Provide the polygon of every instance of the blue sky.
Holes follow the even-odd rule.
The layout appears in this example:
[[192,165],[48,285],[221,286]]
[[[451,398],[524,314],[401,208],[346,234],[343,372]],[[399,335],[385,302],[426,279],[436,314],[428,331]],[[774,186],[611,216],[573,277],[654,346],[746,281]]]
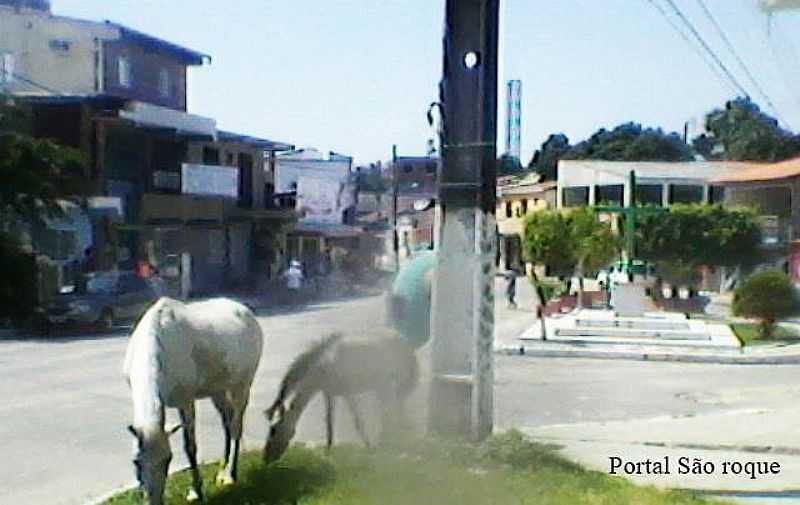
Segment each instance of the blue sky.
[[[424,116],[429,103],[437,98],[441,66],[441,46],[444,0],[238,0],[231,2],[204,0],[53,0],[54,13],[78,17],[113,20],[212,55],[213,64],[193,71],[190,83],[190,111],[216,118],[221,128],[354,155],[359,163],[388,158],[394,142],[402,154],[421,154],[433,133]],[[669,25],[648,0],[501,0],[501,83],[511,78],[523,80],[522,158],[524,164],[549,133],[565,132],[574,143],[598,129],[632,120],[670,130],[682,130],[684,124],[735,95]],[[800,127],[800,13],[774,15],[769,32],[767,17],[756,8],[756,0],[704,0],[744,60],[788,123]],[[674,0],[752,96],[766,107],[697,4],[698,0]],[[501,98],[499,149],[503,147],[502,119],[506,110]],[[656,0],[667,8],[666,0]]]

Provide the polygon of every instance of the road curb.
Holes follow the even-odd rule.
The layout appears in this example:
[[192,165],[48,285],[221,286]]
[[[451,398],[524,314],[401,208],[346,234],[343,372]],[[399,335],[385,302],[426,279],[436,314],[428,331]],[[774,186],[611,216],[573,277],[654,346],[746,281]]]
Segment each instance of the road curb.
[[800,364],[800,354],[760,356],[734,355],[717,355],[705,353],[694,354],[690,353],[655,351],[624,351],[614,350],[610,351],[585,349],[547,349],[539,347],[527,347],[523,345],[517,346],[504,346],[495,350],[495,354],[524,357],[582,358],[587,359],[628,360],[664,362],[677,362],[750,365],[791,365]]
[[[83,505],[101,505],[117,495],[140,487],[138,483],[132,483],[120,487],[114,490],[110,491],[83,503]],[[170,477],[180,472],[185,471],[190,469],[190,465],[186,465],[168,473]]]

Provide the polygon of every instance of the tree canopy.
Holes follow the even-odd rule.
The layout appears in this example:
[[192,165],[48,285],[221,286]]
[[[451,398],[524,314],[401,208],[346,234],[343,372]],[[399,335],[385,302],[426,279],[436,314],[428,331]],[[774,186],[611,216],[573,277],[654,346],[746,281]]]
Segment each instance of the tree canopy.
[[503,154],[497,159],[496,174],[499,178],[499,176],[513,175],[522,174],[525,170],[518,159],[508,154]]
[[692,150],[677,133],[666,133],[660,128],[646,128],[637,123],[629,122],[608,130],[601,128],[588,139],[572,147],[566,134],[552,134],[535,153],[529,165],[530,168],[540,173],[545,181],[557,179],[557,171],[558,161],[562,159],[625,161],[690,161],[695,158]]
[[543,180],[556,180],[558,161],[568,153],[572,147],[567,136],[563,134],[551,134],[538,150],[536,150],[528,167],[540,174]]
[[677,133],[665,133],[661,128],[645,128],[637,123],[631,122],[617,126],[612,130],[600,129],[588,139],[578,144],[567,153],[564,159],[588,159],[618,161],[690,161],[694,159],[692,150]]
[[81,178],[83,172],[84,160],[77,150],[61,146],[50,140],[33,138],[30,134],[30,113],[26,108],[0,95],[0,212],[3,216],[16,218],[26,222],[41,223],[44,218],[62,214],[59,199],[67,199],[83,193],[85,185]]
[[524,221],[523,255],[527,261],[549,267],[554,273],[563,275],[570,274],[578,270],[588,272],[602,267],[612,260],[618,251],[620,243],[618,237],[612,230],[610,224],[599,221],[596,212],[590,207],[581,207],[564,212],[557,210],[544,210],[529,214]]
[[689,282],[693,276],[692,272],[700,266],[724,266],[731,267],[752,265],[758,261],[761,238],[760,228],[755,212],[747,208],[730,209],[717,205],[691,204],[675,204],[668,213],[648,215],[639,222],[637,233],[637,256],[657,264],[664,277],[675,282]]
[[7,318],[20,322],[31,316],[36,304],[36,273],[35,260],[24,252],[17,237],[6,231],[9,224],[20,223],[42,225],[48,217],[60,216],[63,212],[59,201],[81,194],[85,185],[79,176],[83,170],[83,160],[77,150],[63,147],[49,140],[37,139],[30,135],[30,114],[25,108],[0,95],[0,275],[2,287],[0,291],[0,319]]
[[726,103],[725,107],[711,111],[706,117],[706,129],[709,133],[700,136],[692,142],[696,151],[707,159],[718,159],[740,161],[779,161],[800,155],[800,137],[780,127],[778,121],[765,113],[753,102],[748,98],[738,98]]

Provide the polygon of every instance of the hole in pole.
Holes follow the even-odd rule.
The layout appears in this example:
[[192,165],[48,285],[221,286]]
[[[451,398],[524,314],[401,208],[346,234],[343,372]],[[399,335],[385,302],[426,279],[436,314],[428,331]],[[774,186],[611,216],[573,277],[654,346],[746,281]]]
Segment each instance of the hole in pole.
[[478,52],[472,51],[468,51],[464,56],[464,64],[467,69],[473,69],[480,64],[480,56]]

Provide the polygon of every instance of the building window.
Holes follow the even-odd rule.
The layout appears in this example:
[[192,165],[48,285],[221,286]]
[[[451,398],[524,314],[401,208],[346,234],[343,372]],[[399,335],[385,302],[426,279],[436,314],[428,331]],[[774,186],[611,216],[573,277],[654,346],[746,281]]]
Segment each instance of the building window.
[[435,174],[436,170],[436,163],[427,163],[426,165],[426,169],[427,173],[431,174]]
[[414,167],[413,166],[412,164],[405,164],[403,167],[404,172],[406,173],[410,173],[412,172]]
[[229,166],[235,166],[235,164],[234,153],[230,152],[226,153],[226,165]]
[[162,98],[169,98],[171,95],[171,88],[170,75],[168,69],[162,68],[159,72],[159,93]]
[[0,53],[0,83],[13,83],[15,79],[15,58],[13,53]]
[[49,45],[50,49],[56,52],[63,53],[69,52],[71,45],[69,41],[61,39],[53,39],[49,41]]
[[523,215],[527,214],[528,208],[528,201],[527,199],[523,199],[521,203],[521,212]]
[[129,58],[121,55],[118,59],[118,81],[120,86],[128,88],[131,87],[131,66]]
[[709,199],[711,204],[716,204],[723,203],[725,198],[725,187],[721,186],[710,186],[709,191]]
[[220,157],[219,149],[214,148],[206,146],[203,149],[203,164],[208,165],[219,165]]
[[512,202],[509,201],[505,203],[505,213],[507,218],[511,218],[513,214],[512,213]]
[[703,187],[698,185],[685,185],[675,184],[670,186],[670,204],[683,203],[702,203],[703,199]]

